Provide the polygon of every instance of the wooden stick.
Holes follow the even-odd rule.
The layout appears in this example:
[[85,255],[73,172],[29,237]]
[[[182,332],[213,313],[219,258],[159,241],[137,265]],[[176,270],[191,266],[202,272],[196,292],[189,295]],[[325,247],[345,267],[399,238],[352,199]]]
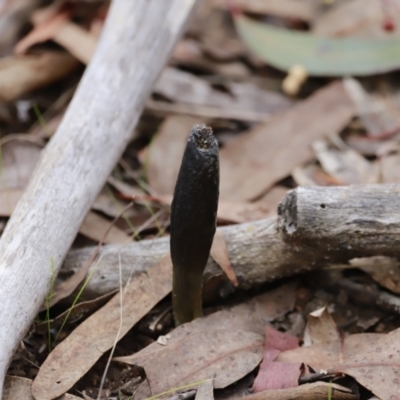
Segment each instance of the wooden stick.
[[156,78],[161,70],[195,5],[196,0],[130,1],[114,0],[111,6],[97,50],[83,77],[75,96],[60,126],[46,149],[26,191],[13,214],[0,241],[0,399],[6,371],[14,351],[24,336],[47,294],[52,280],[56,274],[88,210],[126,146],[132,137],[132,133]]
[[[356,185],[345,187],[319,187],[299,188],[288,193],[279,208],[279,217],[220,228],[226,241],[230,260],[242,288],[246,288],[285,277],[335,264],[344,264],[355,257],[382,255],[400,258],[400,185]],[[121,255],[123,279],[125,283],[129,278],[146,270],[169,251],[169,238],[162,238],[121,245],[106,245],[100,251],[100,259],[83,295],[85,299],[93,298],[116,289],[119,285],[118,264],[118,256]],[[210,296],[224,295],[235,289],[210,257],[204,276],[206,294]],[[91,255],[93,248],[87,248],[69,252],[61,272],[69,273],[80,267]]]
[[279,228],[283,235],[284,240],[302,248],[308,247],[323,253],[325,260],[330,259],[335,262],[345,262],[351,257],[363,257],[375,255],[385,255],[399,257],[400,253],[400,185],[394,184],[387,185],[355,185],[339,187],[311,187],[299,188],[288,193],[278,208],[279,218]]

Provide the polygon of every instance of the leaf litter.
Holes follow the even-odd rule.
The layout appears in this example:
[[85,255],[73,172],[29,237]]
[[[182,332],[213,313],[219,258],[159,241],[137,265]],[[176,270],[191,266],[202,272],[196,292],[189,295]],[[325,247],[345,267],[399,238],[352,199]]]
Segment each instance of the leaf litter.
[[[86,237],[78,237],[74,246],[79,247],[101,240],[111,221],[131,199],[136,204],[124,220],[116,223],[106,241],[119,244],[164,235],[169,223],[159,216],[166,216],[188,131],[194,123],[207,122],[213,126],[221,145],[221,199],[218,212],[218,225],[241,223],[273,216],[283,195],[297,184],[330,185],[376,182],[398,182],[400,107],[396,74],[332,82],[327,78],[316,80],[308,76],[333,69],[333,75],[341,75],[346,68],[379,72],[399,56],[394,52],[369,64],[360,59],[345,59],[337,43],[359,43],[362,56],[379,43],[378,53],[398,40],[399,7],[396,0],[363,2],[356,0],[321,5],[311,0],[252,1],[238,1],[235,6],[259,20],[236,15],[236,22],[243,25],[237,31],[226,1],[206,1],[154,87],[137,129],[139,136],[131,142],[109,181],[111,188],[102,192],[82,229]],[[144,268],[134,271],[134,257],[123,304],[124,322],[119,333],[120,294],[94,295],[76,296],[76,287],[91,276],[87,267],[61,274],[53,298],[54,303],[63,298],[24,340],[20,355],[12,363],[9,373],[28,378],[7,378],[7,390],[13,381],[11,398],[30,398],[32,379],[36,398],[50,398],[64,393],[70,386],[78,398],[115,397],[143,400],[163,390],[173,397],[177,388],[199,382],[184,397],[217,398],[231,392],[231,398],[268,399],[369,399],[366,388],[381,399],[397,399],[398,346],[399,272],[397,259],[361,258],[332,270],[301,276],[295,293],[294,284],[274,289],[250,285],[244,288],[234,275],[223,238],[217,235],[211,255],[232,279],[224,286],[214,282],[216,298],[204,300],[213,307],[233,301],[242,304],[216,311],[206,308],[208,316],[172,331],[168,298],[160,302],[170,291],[170,272],[162,262],[149,269],[152,250],[149,244]],[[10,57],[0,60],[2,151],[2,188],[1,215],[8,218],[21,196],[44,144],[59,124],[82,73],[78,60],[87,64],[92,56],[108,5],[60,1],[49,20],[38,18],[48,10],[21,3],[19,32],[9,43],[3,34],[0,51]],[[290,39],[291,52],[285,70],[301,62],[295,40],[306,34],[313,46],[324,33],[321,43],[333,43],[340,65],[319,63],[323,58],[307,58],[305,82],[291,99],[280,91],[286,76],[271,67]],[[269,54],[254,41],[264,40],[266,31],[285,39]],[[123,334],[107,375],[106,388],[98,392],[107,354]],[[243,303],[244,289],[256,294],[265,291],[264,310],[251,306],[255,300]],[[304,341],[302,347],[286,350],[278,344],[291,332]],[[99,293],[108,293],[110,272],[103,268],[98,277]],[[18,21],[11,7],[0,15],[0,32],[11,22],[3,20],[10,13],[12,21]],[[267,63],[246,48],[246,43],[239,38],[244,33],[257,53],[267,59]],[[48,355],[46,350],[55,338],[66,338]],[[249,394],[263,380],[268,390]],[[99,263],[115,265],[107,255],[107,247]],[[85,251],[78,265],[83,266],[91,256]],[[16,47],[27,54],[11,55],[8,50]],[[321,381],[304,384],[316,374]],[[54,42],[66,51],[54,51]],[[138,285],[148,289],[132,293]],[[38,372],[28,361],[42,366]],[[121,378],[127,371],[130,367],[132,376]],[[270,30],[265,23],[278,25]],[[135,365],[144,365],[140,374]],[[162,289],[153,289],[157,281]],[[76,398],[66,393],[63,398]]]
[[[34,397],[44,399],[52,399],[63,394],[79,380],[94,364],[103,354],[113,346],[114,341],[122,337],[152,308],[170,292],[172,279],[172,265],[168,255],[150,270],[140,276],[123,289],[122,294],[117,293],[106,305],[83,322],[62,342],[52,351],[42,366],[33,384],[32,389]],[[80,354],[78,365],[76,362],[76,354]],[[121,325],[121,329],[117,328]]]
[[141,351],[130,356],[117,358],[114,360],[144,367],[153,394],[162,393],[170,388],[177,387],[204,379],[213,378],[214,388],[223,388],[237,381],[255,368],[261,360],[264,328],[264,324],[286,314],[292,309],[294,300],[294,285],[282,287],[240,305],[208,315],[208,316],[183,325],[172,331],[166,346],[162,346],[156,342]]

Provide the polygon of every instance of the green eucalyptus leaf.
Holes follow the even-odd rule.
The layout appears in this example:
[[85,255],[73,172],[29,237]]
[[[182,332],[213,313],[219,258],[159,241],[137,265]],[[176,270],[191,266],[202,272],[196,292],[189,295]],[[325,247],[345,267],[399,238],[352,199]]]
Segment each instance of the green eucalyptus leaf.
[[369,75],[391,71],[400,67],[400,37],[396,36],[383,38],[346,37],[334,38],[324,37],[307,32],[288,30],[259,22],[240,14],[234,16],[235,24],[240,35],[249,48],[257,54],[264,61],[278,69],[286,71],[295,65],[302,65],[310,76],[324,76]]

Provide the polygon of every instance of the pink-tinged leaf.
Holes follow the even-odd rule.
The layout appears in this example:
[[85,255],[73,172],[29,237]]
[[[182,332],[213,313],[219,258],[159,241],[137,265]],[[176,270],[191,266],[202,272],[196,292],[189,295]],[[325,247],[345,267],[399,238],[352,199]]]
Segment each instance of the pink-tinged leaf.
[[281,362],[275,361],[280,352],[296,348],[298,347],[298,339],[295,337],[278,331],[267,325],[265,329],[265,340],[264,357],[258,374],[253,385],[253,389],[255,392],[259,392],[267,390],[284,389],[298,386],[298,381],[300,374],[301,363]]

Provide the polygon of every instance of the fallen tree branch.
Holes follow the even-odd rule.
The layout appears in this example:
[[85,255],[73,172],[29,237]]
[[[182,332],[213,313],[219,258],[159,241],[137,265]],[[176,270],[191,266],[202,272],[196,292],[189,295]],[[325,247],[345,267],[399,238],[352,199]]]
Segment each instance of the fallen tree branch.
[[[366,257],[380,255],[400,258],[400,185],[356,185],[344,187],[319,187],[299,188],[288,193],[280,205],[278,218],[273,218],[221,228],[226,241],[230,260],[242,288],[246,288],[285,277],[335,264],[344,264],[356,257]],[[162,238],[121,245],[107,245],[101,249],[96,268],[83,294],[84,299],[91,299],[116,289],[119,285],[118,262],[120,255],[122,262],[122,272],[124,281],[146,270],[169,251],[169,238]],[[210,257],[204,276],[206,293],[211,296],[218,294],[223,295],[235,289]],[[77,270],[89,258],[94,248],[87,248],[69,252],[62,270],[67,273]]]
[[34,319],[65,256],[88,210],[132,136],[133,130],[156,78],[162,69],[197,0],[166,0],[154,2],[145,0],[128,1],[114,0],[111,6],[97,50],[81,81],[75,96],[58,130],[47,147],[26,191],[10,219],[0,241],[0,353],[0,399],[6,371],[13,353]]

